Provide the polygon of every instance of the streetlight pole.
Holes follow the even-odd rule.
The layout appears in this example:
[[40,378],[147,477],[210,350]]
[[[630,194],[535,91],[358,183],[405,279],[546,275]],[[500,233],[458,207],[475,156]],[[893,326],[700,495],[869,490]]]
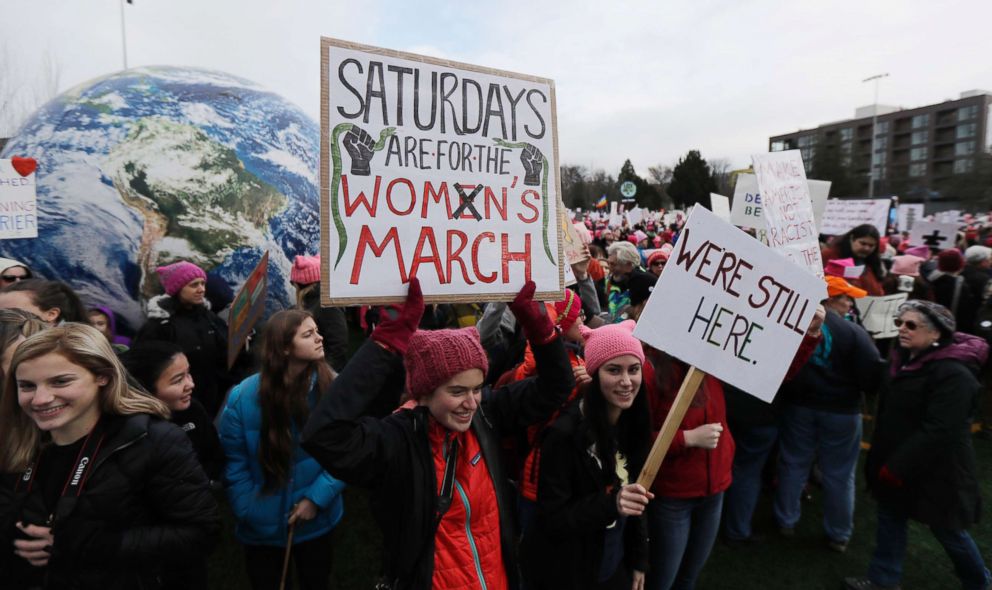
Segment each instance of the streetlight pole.
[[888,77],[890,73],[883,73],[864,79],[862,82],[874,81],[874,101],[872,106],[873,110],[872,122],[871,151],[869,158],[869,179],[868,198],[872,198],[874,194],[875,174],[875,155],[878,100],[879,88],[879,81],[883,78]]
[[[124,70],[128,69],[127,47],[127,43],[125,19],[125,0],[120,0],[121,23],[122,45],[122,53]],[[128,4],[131,0],[127,0]]]

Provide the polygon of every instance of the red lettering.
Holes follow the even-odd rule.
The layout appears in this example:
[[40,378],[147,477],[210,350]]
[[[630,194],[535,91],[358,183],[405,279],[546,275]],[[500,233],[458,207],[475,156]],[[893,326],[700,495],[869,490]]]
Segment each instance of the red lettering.
[[501,236],[501,243],[502,281],[505,284],[509,284],[510,280],[508,267],[510,262],[524,262],[524,266],[525,281],[531,281],[531,245],[530,234],[524,234],[524,250],[521,252],[510,252],[508,242],[509,236],[505,232]]
[[484,190],[485,206],[485,217],[489,220],[493,219],[491,209],[495,208],[499,214],[502,220],[507,221],[507,188],[503,186],[500,200],[499,201],[490,187],[486,186]]
[[523,223],[534,223],[539,217],[539,211],[535,204],[527,202],[528,195],[532,195],[535,201],[540,201],[540,196],[534,189],[527,189],[521,196],[521,202],[523,206],[529,209],[533,212],[533,218],[525,218],[520,212],[516,215]]
[[443,182],[440,185],[440,190],[436,189],[430,181],[425,181],[424,186],[421,216],[425,220],[427,217],[428,203],[432,200],[436,203],[440,203],[443,196],[447,213],[446,218],[451,220],[453,212],[449,198],[449,193],[447,183]]
[[359,238],[354,262],[349,283],[354,285],[359,283],[360,275],[363,264],[366,248],[370,248],[376,258],[381,258],[389,242],[392,242],[397,261],[400,276],[402,284],[408,282],[407,276],[404,266],[400,242],[398,236],[398,230],[394,227],[389,230],[381,243],[377,244],[374,239],[368,225],[363,225]]
[[381,181],[381,176],[377,175],[375,181],[374,190],[371,204],[366,196],[365,192],[361,190],[355,202],[350,201],[348,178],[347,175],[342,175],[341,179],[344,201],[345,211],[345,215],[350,218],[359,205],[364,205],[368,213],[371,217],[375,217],[377,212],[377,204]]
[[[444,284],[448,282],[444,274],[440,256],[438,251],[433,228],[428,226],[422,228],[410,269],[410,277],[416,277],[420,265],[428,262],[432,262],[439,279],[439,283]],[[431,255],[425,257],[423,253],[425,244],[429,244]]]
[[[411,181],[404,178],[396,178],[391,181],[387,187],[386,200],[389,210],[394,214],[400,216],[408,215],[414,208],[416,199],[415,190]],[[392,200],[392,188],[398,183],[404,184],[408,188],[410,201],[408,208],[402,211],[396,209]]]
[[[468,243],[467,235],[463,232],[458,230],[448,230],[447,235],[447,275],[449,282],[453,279],[453,263],[456,262],[460,265],[463,278],[465,283],[471,285],[475,283],[469,278],[467,266],[460,256],[462,252]],[[461,243],[457,249],[453,248],[453,238],[459,237]]]
[[479,253],[480,241],[484,238],[491,242],[496,242],[495,234],[491,232],[482,232],[474,239],[472,246],[472,257],[473,271],[479,281],[486,283],[492,283],[496,281],[498,275],[494,272],[488,275],[484,275],[480,272],[479,257]]

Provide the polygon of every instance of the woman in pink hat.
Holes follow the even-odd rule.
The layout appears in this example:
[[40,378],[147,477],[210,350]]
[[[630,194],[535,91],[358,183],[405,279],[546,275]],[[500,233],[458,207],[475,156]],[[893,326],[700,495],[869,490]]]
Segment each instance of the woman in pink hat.
[[934,297],[932,287],[921,277],[920,268],[926,259],[910,254],[894,256],[891,270],[882,283],[885,294],[889,295],[901,293],[908,293],[910,299],[933,301]]
[[[376,514],[384,539],[382,584],[390,588],[430,589],[483,588],[498,590],[518,588],[515,494],[509,483],[509,468],[501,458],[501,439],[525,435],[529,425],[546,421],[567,397],[574,384],[571,366],[552,322],[533,299],[535,284],[529,281],[509,306],[533,349],[538,375],[494,390],[482,385],[489,363],[475,327],[452,330],[417,330],[424,308],[419,282],[412,278],[407,299],[397,315],[379,322],[368,341],[358,350],[313,413],[304,432],[303,447],[333,475],[349,484],[372,489]],[[406,390],[415,405],[382,418],[367,415],[375,402],[398,404],[405,370]]]

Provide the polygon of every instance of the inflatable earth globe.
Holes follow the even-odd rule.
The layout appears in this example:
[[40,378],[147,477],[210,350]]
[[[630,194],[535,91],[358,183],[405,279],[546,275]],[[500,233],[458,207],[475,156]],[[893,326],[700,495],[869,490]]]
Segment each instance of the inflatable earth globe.
[[136,329],[143,319],[142,303],[161,291],[155,268],[178,259],[187,259],[225,280],[236,292],[266,251],[270,251],[267,313],[294,303],[288,272],[295,254],[316,254],[319,244],[319,200],[316,180],[319,160],[319,127],[296,106],[249,81],[216,71],[171,67],[148,67],[128,70],[82,84],[52,100],[31,117],[5,147],[0,157],[25,156],[37,159],[38,239],[0,240],[0,256],[24,261],[41,277],[67,281],[88,304],[108,305]]

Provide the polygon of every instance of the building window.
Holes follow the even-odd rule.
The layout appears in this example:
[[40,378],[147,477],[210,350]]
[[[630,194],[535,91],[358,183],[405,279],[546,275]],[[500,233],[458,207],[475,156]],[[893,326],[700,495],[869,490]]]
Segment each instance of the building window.
[[840,138],[842,142],[846,142],[851,140],[853,136],[853,128],[841,128],[840,131]]
[[929,114],[923,114],[912,117],[912,128],[915,129],[927,127],[929,124]]
[[970,120],[976,118],[978,110],[977,105],[973,105],[969,106],[958,108],[957,115],[957,121],[960,122]]
[[784,151],[786,148],[786,142],[781,140],[777,140],[772,142],[771,147],[772,152]]
[[910,155],[910,159],[914,161],[921,160],[925,160],[927,157],[927,147],[917,147],[911,149]]
[[925,175],[926,171],[926,163],[912,163],[909,168],[909,177],[920,177]]
[[888,133],[890,128],[890,124],[887,120],[882,122],[876,122],[876,136],[884,135]]
[[955,174],[960,174],[967,173],[972,171],[974,166],[974,159],[960,159],[954,161],[953,170]]
[[886,157],[886,153],[882,152],[876,152],[873,157],[873,164],[875,167],[884,166],[886,162],[887,158]]
[[815,152],[814,148],[802,148],[801,151],[801,155],[804,162],[809,163],[811,162],[814,156]]
[[815,145],[816,141],[815,140],[815,136],[811,135],[807,135],[798,137],[798,146],[801,148],[806,148],[810,146]]
[[959,139],[974,137],[976,132],[976,123],[967,123],[969,124],[958,125],[956,129],[956,138]]
[[875,142],[875,150],[883,152],[887,150],[888,146],[888,137],[876,137]]
[[911,139],[911,144],[916,144],[927,143],[928,139],[928,131],[924,130],[919,131],[913,131]]
[[975,141],[966,141],[955,144],[955,150],[954,152],[955,156],[965,156],[974,154],[975,150]]

